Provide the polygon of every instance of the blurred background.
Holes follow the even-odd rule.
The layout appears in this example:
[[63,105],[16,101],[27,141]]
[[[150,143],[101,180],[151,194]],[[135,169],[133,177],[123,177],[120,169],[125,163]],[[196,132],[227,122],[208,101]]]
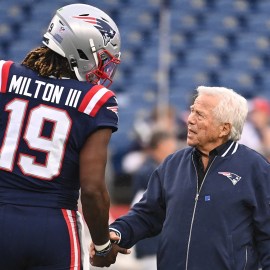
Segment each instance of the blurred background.
[[[157,130],[173,133],[178,143],[177,148],[185,147],[185,138],[186,132],[185,121],[196,87],[200,85],[223,86],[234,89],[249,100],[250,112],[241,141],[270,158],[270,131],[269,127],[270,111],[270,78],[269,74],[270,64],[270,0],[84,0],[80,1],[62,0],[0,0],[0,59],[20,62],[31,49],[41,44],[41,40],[56,9],[64,5],[81,2],[98,7],[110,15],[119,27],[122,40],[122,62],[118,69],[111,89],[116,93],[119,104],[119,130],[112,136],[107,172],[107,181],[112,201],[111,220],[127,211],[135,195],[133,188],[134,175],[139,169],[149,154],[149,146],[153,133]],[[125,257],[115,269],[140,269],[135,260],[128,266],[128,261]],[[123,268],[119,265],[123,261],[125,262]]]

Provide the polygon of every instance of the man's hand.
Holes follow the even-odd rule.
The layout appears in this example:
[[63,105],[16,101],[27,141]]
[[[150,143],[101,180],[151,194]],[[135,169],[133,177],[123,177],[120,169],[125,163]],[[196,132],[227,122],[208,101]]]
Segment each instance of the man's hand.
[[91,243],[90,252],[90,262],[93,266],[102,267],[109,267],[110,265],[115,263],[118,253],[126,254],[130,254],[130,250],[128,250],[124,248],[119,247],[117,244],[112,244],[112,247],[108,254],[105,255],[107,256],[99,256],[95,255],[95,251],[93,249],[94,245],[93,247]]
[[[118,253],[125,254],[129,254],[132,252],[128,249],[123,248],[119,247],[117,244],[112,243],[112,247],[111,249],[106,256],[97,256],[95,250],[95,248],[93,242],[92,242],[90,246],[90,262],[93,266],[102,267],[109,267],[110,265],[115,263]],[[120,240],[119,236],[117,236],[114,232],[110,232],[110,239],[112,242]]]

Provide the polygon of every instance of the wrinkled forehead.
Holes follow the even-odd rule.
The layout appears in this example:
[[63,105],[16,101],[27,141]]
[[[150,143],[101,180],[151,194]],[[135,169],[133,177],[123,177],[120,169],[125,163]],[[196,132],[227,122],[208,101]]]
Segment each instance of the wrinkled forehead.
[[199,94],[194,101],[193,106],[199,108],[208,110],[212,110],[219,104],[220,98],[220,97],[216,95],[206,94]]

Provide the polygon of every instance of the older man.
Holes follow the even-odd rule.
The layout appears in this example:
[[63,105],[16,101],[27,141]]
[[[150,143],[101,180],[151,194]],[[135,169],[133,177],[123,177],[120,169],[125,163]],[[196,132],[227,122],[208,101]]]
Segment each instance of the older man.
[[158,250],[157,260],[158,270],[230,270],[257,270],[261,264],[263,270],[270,270],[270,166],[263,156],[245,146],[238,143],[248,110],[246,100],[231,89],[220,87],[207,87],[201,86],[197,88],[198,94],[192,106],[188,120],[188,127],[187,142],[190,147],[179,151],[169,156],[156,170],[151,177],[148,188],[140,202],[134,205],[128,214],[116,220],[111,226],[111,239],[117,239],[117,232],[120,247],[129,248],[140,240],[162,232]]

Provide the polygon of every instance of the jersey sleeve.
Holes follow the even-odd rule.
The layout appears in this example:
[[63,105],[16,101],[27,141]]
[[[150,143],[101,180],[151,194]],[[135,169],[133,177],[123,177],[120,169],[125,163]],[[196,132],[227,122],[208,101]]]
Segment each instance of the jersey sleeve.
[[100,109],[96,116],[96,124],[98,128],[108,127],[112,129],[113,133],[114,132],[118,129],[118,104],[117,100],[115,96],[112,96]]
[[12,61],[8,61],[0,60],[0,92],[2,93],[6,93],[7,87],[8,77],[10,68],[13,63]]
[[110,90],[101,85],[94,85],[87,93],[83,98],[78,108],[79,111],[86,114],[95,119],[95,124],[97,128],[107,127],[112,128],[113,132],[118,129],[118,103],[114,93]]

